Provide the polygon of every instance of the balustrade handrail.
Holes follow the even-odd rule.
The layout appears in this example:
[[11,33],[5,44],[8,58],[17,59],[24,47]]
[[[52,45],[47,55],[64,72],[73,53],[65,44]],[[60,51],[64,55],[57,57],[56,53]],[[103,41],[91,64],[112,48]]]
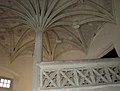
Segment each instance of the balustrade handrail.
[[104,66],[116,64],[120,64],[120,58],[105,58],[101,59],[88,59],[76,60],[62,61],[57,61],[43,62],[42,62],[37,65],[41,68],[53,68],[54,65],[54,69],[57,68],[58,70],[58,66],[61,68],[65,67],[65,68],[69,67],[67,68],[74,67],[85,67],[83,66],[87,67],[85,66],[89,67],[87,66],[92,66],[92,67],[97,65],[100,66],[98,65],[103,66],[104,64]]

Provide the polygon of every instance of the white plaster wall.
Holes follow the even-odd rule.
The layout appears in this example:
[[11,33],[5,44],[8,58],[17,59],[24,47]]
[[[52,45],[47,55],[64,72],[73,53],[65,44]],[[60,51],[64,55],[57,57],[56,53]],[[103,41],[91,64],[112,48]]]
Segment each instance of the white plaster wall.
[[55,59],[57,60],[73,60],[86,59],[86,54],[81,51],[77,50],[73,50],[71,51],[70,51],[63,53],[59,56]]
[[[8,57],[6,57],[5,53],[1,51],[0,54],[0,76],[9,77],[7,78],[12,78],[13,80],[12,88],[11,90],[6,90],[8,91],[32,91],[32,68],[33,58],[31,57],[21,57],[16,59],[18,60],[16,60],[12,63],[10,64]],[[3,89],[2,89],[0,89],[0,91],[7,91]]]

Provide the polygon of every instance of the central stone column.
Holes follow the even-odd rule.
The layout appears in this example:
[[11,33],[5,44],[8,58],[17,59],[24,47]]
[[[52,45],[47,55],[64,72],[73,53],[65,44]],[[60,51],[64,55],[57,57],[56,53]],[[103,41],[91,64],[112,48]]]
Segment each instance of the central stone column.
[[42,60],[42,32],[40,31],[36,31],[35,34],[36,34],[35,37],[36,35],[35,39],[35,43],[34,56],[33,70],[33,80],[32,87],[32,91],[37,91],[40,84],[40,74],[39,76],[40,72],[40,69],[38,65],[38,62],[39,64]]

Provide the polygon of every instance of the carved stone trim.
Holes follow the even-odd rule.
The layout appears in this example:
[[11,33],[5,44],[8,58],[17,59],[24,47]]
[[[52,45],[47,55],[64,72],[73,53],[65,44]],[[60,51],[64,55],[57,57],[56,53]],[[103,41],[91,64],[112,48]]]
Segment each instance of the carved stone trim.
[[[71,65],[73,65],[73,67],[68,64],[69,66],[69,67],[67,66],[65,67],[66,64],[63,63],[63,65],[58,64],[58,65],[53,63],[52,66],[52,68],[50,68],[50,65],[46,65],[45,66],[46,62],[43,66],[39,66],[41,67],[41,85],[40,89],[55,89],[72,88],[79,88],[91,86],[99,86],[109,84],[116,84],[120,83],[120,59],[107,59],[99,60],[100,59],[96,60],[95,59],[93,65],[94,66],[85,66],[85,65],[81,66],[81,64],[81,62],[71,61]],[[102,64],[103,62],[104,64],[105,65],[100,65],[99,62],[96,65],[96,61],[100,60]],[[76,64],[80,65],[80,67],[75,67],[75,62],[76,62]],[[93,62],[93,60],[88,60],[92,62]],[[82,65],[84,63],[84,62],[83,61]],[[72,63],[74,62],[74,64]],[[86,61],[85,63],[86,65]],[[46,67],[48,66],[48,68]],[[106,60],[108,61],[105,61]],[[63,67],[60,67],[61,66]]]

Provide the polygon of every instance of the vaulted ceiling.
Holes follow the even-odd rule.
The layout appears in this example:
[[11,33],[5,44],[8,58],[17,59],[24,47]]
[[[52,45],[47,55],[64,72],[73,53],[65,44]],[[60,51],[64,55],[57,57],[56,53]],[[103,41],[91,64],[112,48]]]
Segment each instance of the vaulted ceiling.
[[36,30],[40,30],[43,35],[43,58],[46,60],[56,60],[56,58],[62,54],[71,50],[79,50],[86,54],[89,49],[91,42],[95,37],[100,29],[107,23],[114,23],[114,19],[113,2],[112,0],[0,0],[0,49],[5,51],[9,58],[12,63],[18,56],[25,55],[33,55],[34,47],[35,32]]

